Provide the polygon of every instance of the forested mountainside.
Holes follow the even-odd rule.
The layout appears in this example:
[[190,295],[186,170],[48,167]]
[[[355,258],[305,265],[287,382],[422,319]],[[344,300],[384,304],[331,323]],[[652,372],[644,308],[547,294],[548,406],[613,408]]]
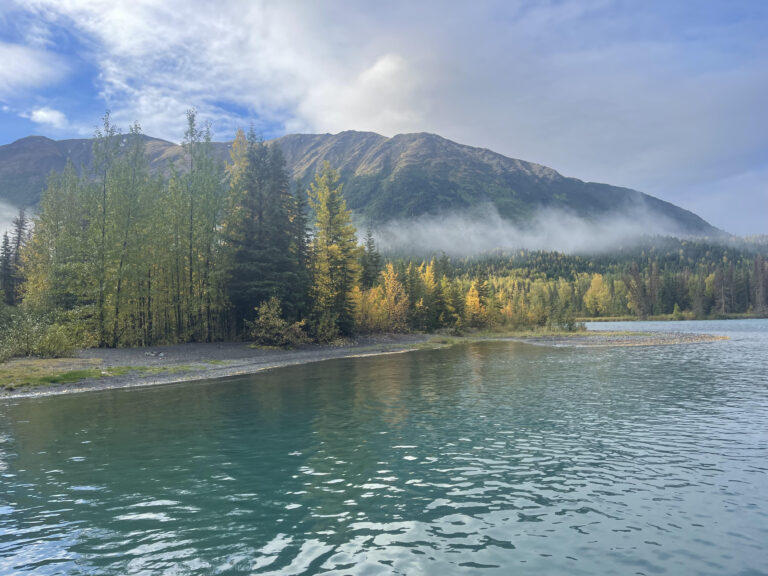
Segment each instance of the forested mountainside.
[[[72,162],[50,177],[32,224],[21,210],[0,247],[0,360],[27,355],[62,356],[79,347],[107,347],[243,339],[266,345],[289,345],[307,341],[334,342],[341,336],[379,332],[497,329],[575,329],[580,317],[649,317],[702,318],[738,315],[764,316],[768,311],[768,254],[759,239],[720,241],[654,238],[652,243],[612,249],[610,253],[589,256],[551,252],[499,251],[456,261],[444,253],[419,259],[410,254],[381,254],[370,230],[362,247],[342,190],[340,175],[331,165],[332,160],[350,175],[353,165],[381,174],[382,151],[345,160],[305,142],[300,147],[314,152],[291,150],[294,173],[289,170],[282,147],[239,130],[226,167],[221,157],[227,147],[212,145],[209,130],[197,126],[194,111],[189,111],[184,143],[175,168],[167,169],[177,148],[144,136],[136,124],[125,137],[104,116],[104,128],[93,143],[93,170],[77,172]],[[544,168],[521,163],[531,178],[555,180],[560,176]],[[314,174],[309,186],[291,184],[291,176]],[[67,155],[87,157],[87,148],[73,142]],[[409,222],[409,228],[418,228],[424,220]]]
[[[478,207],[492,205],[504,219],[523,225],[542,208],[562,210],[571,214],[597,220],[639,212],[646,216],[663,220],[680,235],[719,236],[721,232],[693,213],[657,198],[631,189],[583,181],[563,176],[551,168],[507,157],[489,150],[467,146],[427,133],[402,134],[389,138],[370,132],[345,131],[338,134],[294,134],[275,139],[285,155],[289,176],[307,186],[325,161],[340,172],[346,202],[359,220],[374,226],[388,221],[471,210]],[[89,170],[93,163],[92,139],[53,140],[38,136],[31,136],[0,147],[0,199],[18,207],[37,206],[50,171],[62,172],[69,158],[78,170]],[[144,135],[146,156],[151,173],[168,173],[172,165],[185,171],[182,146]],[[231,143],[220,142],[212,145],[213,156],[228,161]]]

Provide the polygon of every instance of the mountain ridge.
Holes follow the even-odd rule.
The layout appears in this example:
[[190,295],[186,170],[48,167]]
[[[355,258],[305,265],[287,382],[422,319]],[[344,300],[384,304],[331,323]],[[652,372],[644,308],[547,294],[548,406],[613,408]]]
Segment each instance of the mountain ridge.
[[[348,205],[365,223],[375,226],[390,221],[474,210],[479,206],[492,206],[503,218],[522,225],[543,209],[556,209],[588,219],[599,219],[640,210],[656,219],[669,221],[682,235],[717,236],[724,234],[695,214],[664,200],[632,189],[568,177],[547,166],[505,156],[492,150],[461,144],[431,133],[419,132],[386,137],[376,133],[348,130],[334,134],[289,134],[270,141],[279,144],[284,154],[291,177],[307,186],[318,168],[326,161],[339,171]],[[20,207],[34,207],[39,200],[49,172],[63,170],[68,157],[78,169],[88,169],[92,161],[92,139],[53,140],[44,136],[29,136],[0,147],[0,199]],[[178,144],[145,135],[147,158],[152,172],[167,172],[173,162],[183,159],[183,148]],[[231,142],[213,142],[213,152],[219,159],[228,160]]]

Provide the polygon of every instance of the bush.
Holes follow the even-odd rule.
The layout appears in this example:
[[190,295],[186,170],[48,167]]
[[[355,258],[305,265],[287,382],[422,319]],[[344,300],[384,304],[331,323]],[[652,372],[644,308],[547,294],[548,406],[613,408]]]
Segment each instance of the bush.
[[12,315],[6,329],[2,331],[2,342],[0,346],[3,350],[3,354],[6,358],[22,356],[30,356],[36,354],[38,344],[45,334],[47,329],[47,324],[42,317],[26,309],[18,309]]
[[336,342],[339,338],[339,329],[338,329],[336,316],[329,313],[323,313],[313,325],[313,331],[316,341],[323,343],[331,343]]
[[22,308],[14,311],[8,318],[4,319],[3,324],[0,328],[0,362],[7,361],[11,358],[28,356],[61,357],[70,355],[74,352],[75,346],[69,335],[69,330],[63,325],[51,323],[50,319],[29,309]]
[[267,302],[262,302],[256,310],[258,315],[254,320],[246,322],[246,329],[250,340],[259,345],[266,346],[278,346],[282,347],[293,346],[306,342],[307,338],[303,329],[304,321],[290,324],[282,318],[282,312],[279,299],[272,297]]
[[72,341],[67,327],[59,324],[54,324],[49,326],[45,333],[36,345],[36,354],[43,357],[52,358],[57,358],[71,356],[75,350],[75,346]]

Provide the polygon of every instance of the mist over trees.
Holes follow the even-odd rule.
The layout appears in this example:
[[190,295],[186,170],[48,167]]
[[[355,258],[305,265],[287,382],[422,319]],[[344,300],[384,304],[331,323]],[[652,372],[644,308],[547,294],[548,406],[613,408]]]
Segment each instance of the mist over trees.
[[[93,171],[80,175],[70,162],[61,174],[52,173],[33,223],[21,212],[0,244],[0,321],[9,326],[36,326],[38,340],[53,343],[49,348],[139,346],[167,343],[252,339],[289,344],[311,339],[326,341],[359,333],[544,327],[568,329],[584,318],[665,316],[680,318],[724,317],[735,314],[768,314],[768,266],[763,249],[751,250],[683,241],[630,253],[606,254],[590,258],[551,252],[519,252],[453,260],[444,255],[423,260],[382,256],[370,229],[360,245],[336,170],[326,162],[308,186],[291,182],[280,147],[266,144],[253,130],[237,132],[227,164],[217,160],[212,152],[211,129],[189,110],[183,143],[184,158],[165,175],[152,175],[148,169],[141,126],[135,124],[123,135],[105,114],[95,136]],[[38,350],[29,345],[21,353]]]

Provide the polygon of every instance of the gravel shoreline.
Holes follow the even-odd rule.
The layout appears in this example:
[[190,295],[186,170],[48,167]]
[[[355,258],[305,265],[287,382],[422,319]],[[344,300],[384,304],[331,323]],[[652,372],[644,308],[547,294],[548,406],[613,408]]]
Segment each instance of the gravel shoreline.
[[[273,349],[253,348],[242,342],[208,343],[193,343],[143,348],[83,349],[68,363],[71,370],[92,366],[97,360],[103,376],[70,383],[0,390],[0,398],[25,398],[124,388],[131,388],[221,378],[254,373],[280,367],[317,362],[334,359],[408,352],[430,339],[432,335],[408,334],[358,338],[342,346],[310,344],[291,349]],[[109,369],[131,367],[127,373],[112,375]],[[84,366],[78,366],[79,359]]]
[[[341,346],[309,344],[291,350],[250,348],[246,343],[195,343],[144,348],[104,349],[88,349],[80,351],[77,358],[72,359],[70,369],[99,366],[103,377],[86,379],[79,382],[30,387],[20,387],[12,390],[0,389],[0,399],[37,397],[123,388],[130,388],[222,378],[253,373],[281,367],[337,359],[409,352],[423,347],[433,336],[421,334],[381,335],[373,337],[362,337]],[[705,334],[671,333],[638,333],[604,334],[596,331],[571,335],[550,335],[515,337],[485,337],[460,339],[439,339],[428,344],[436,348],[457,343],[489,340],[512,341],[551,347],[599,347],[671,345],[709,342],[725,339],[721,336]],[[122,368],[120,374],[111,375],[110,369]]]

